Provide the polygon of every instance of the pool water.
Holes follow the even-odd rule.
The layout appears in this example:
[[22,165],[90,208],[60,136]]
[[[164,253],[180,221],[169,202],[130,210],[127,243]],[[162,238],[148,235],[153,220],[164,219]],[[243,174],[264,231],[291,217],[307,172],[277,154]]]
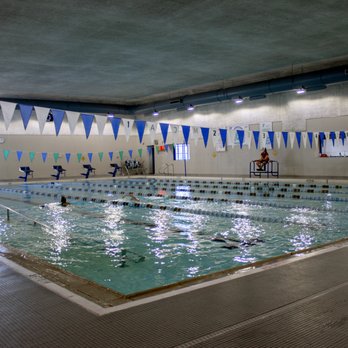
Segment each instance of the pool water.
[[[271,186],[260,185],[262,192],[281,194],[285,197],[253,195],[258,185],[248,186],[247,194],[240,195],[240,186],[233,192],[233,185],[201,182],[189,183],[171,181],[167,187],[161,182],[142,180],[111,180],[103,181],[44,184],[28,184],[4,186],[0,187],[0,203],[47,226],[35,225],[22,217],[10,213],[10,222],[6,218],[6,209],[0,209],[0,243],[23,250],[61,268],[125,294],[130,294],[239,266],[348,237],[348,223],[346,205],[348,198],[348,189],[344,186],[339,188],[333,187],[312,189],[306,187],[282,186],[273,191],[267,191]],[[63,193],[72,204],[63,208],[57,203]],[[140,201],[137,207],[129,195],[132,191]],[[290,197],[294,192],[304,197],[295,200]],[[112,204],[116,202],[127,201],[128,205]]]

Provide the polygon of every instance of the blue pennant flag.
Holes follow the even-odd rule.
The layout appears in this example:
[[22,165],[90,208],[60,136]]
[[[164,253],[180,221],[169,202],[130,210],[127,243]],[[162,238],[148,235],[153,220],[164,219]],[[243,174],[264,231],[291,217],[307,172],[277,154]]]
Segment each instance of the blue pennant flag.
[[47,152],[42,152],[41,155],[43,162],[46,162],[47,156]]
[[92,162],[93,153],[89,152],[88,154],[89,162]]
[[334,147],[335,145],[335,143],[336,135],[334,131],[331,131],[330,134],[330,139],[332,139],[332,143]]
[[218,129],[220,130],[220,134],[222,142],[222,146],[225,147],[226,143],[227,131],[226,129]]
[[313,142],[313,132],[308,132],[308,138],[311,149],[312,148]]
[[115,141],[116,140],[118,136],[119,127],[121,119],[119,118],[112,117],[111,119],[110,117],[110,123],[111,121],[114,137]]
[[270,140],[272,150],[274,147],[274,131],[268,131],[268,135]]
[[284,131],[283,130],[282,134],[285,148],[287,148],[288,140],[288,132]]
[[63,120],[65,111],[63,110],[59,110],[53,109],[51,110],[53,117],[53,119],[55,127],[56,132],[56,136],[58,136]]
[[209,136],[209,128],[203,127],[201,127],[201,132],[202,134],[205,147],[207,147],[208,140]]
[[66,153],[65,155],[67,163],[69,163],[71,155],[71,153]]
[[259,138],[260,132],[258,131],[253,131],[254,140],[256,148],[257,149],[258,149],[259,143]]
[[345,132],[344,131],[340,131],[340,136],[339,136],[342,140],[342,144],[344,147],[344,140],[346,136],[345,137]]
[[167,143],[165,146],[165,150],[167,153],[169,149],[169,145]]
[[323,132],[319,132],[319,136],[320,144],[322,147],[324,145],[325,135],[325,133]]
[[298,145],[299,149],[301,146],[301,132],[297,131],[298,132],[295,132]]
[[184,137],[185,143],[188,144],[189,137],[190,131],[190,126],[184,125],[182,125],[182,129]]
[[164,144],[165,144],[167,140],[168,130],[169,124],[161,123],[160,122],[160,126],[162,134]]
[[33,108],[33,106],[29,105],[27,105],[19,104],[20,112],[22,119],[25,131],[27,128],[27,126],[31,116]]
[[237,130],[238,140],[239,138],[240,147],[242,150],[244,139],[244,130]]
[[152,146],[147,146],[147,151],[150,156],[152,153]]
[[113,152],[109,152],[108,155],[109,153],[109,158],[111,162],[113,157]]
[[135,120],[136,127],[138,131],[139,138],[139,142],[142,143],[144,132],[146,124],[146,121],[142,120]]
[[133,150],[131,149],[129,150],[128,151],[130,158],[132,158]]
[[22,156],[23,152],[18,150],[17,152],[16,150],[17,156],[18,161],[20,161]]
[[91,129],[94,117],[94,115],[88,114],[81,114],[81,117],[84,125],[86,137],[87,140],[90,134]]

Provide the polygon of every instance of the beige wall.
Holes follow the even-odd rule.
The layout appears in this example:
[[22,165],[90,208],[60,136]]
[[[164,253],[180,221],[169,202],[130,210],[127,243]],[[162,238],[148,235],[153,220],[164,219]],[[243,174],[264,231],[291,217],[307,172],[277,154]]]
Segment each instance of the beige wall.
[[[146,129],[143,144],[139,144],[137,133],[134,125],[131,137],[127,143],[121,124],[117,142],[113,138],[111,124],[107,122],[103,135],[98,135],[97,124],[93,124],[89,139],[85,138],[82,122],[78,123],[75,134],[70,136],[69,125],[65,119],[62,125],[60,135],[55,137],[54,123],[46,123],[43,135],[39,134],[38,124],[34,113],[25,132],[18,110],[16,112],[8,130],[5,129],[2,115],[0,113],[0,136],[6,140],[0,146],[0,180],[10,180],[18,178],[18,165],[30,165],[35,171],[35,178],[48,178],[53,174],[52,165],[54,165],[53,152],[59,152],[62,158],[57,162],[67,169],[67,176],[79,176],[82,171],[82,163],[88,163],[87,152],[94,152],[92,165],[97,168],[97,174],[104,175],[110,170],[108,152],[115,152],[113,162],[120,162],[118,151],[122,149],[124,153],[124,159],[128,159],[128,149],[133,149],[134,153],[133,158],[139,159],[138,148],[144,149],[142,158],[147,168],[149,158],[146,148],[150,143],[150,138]],[[250,125],[250,129],[255,130],[261,122],[272,122],[274,130],[299,131],[309,130],[317,131],[348,130],[348,83],[328,87],[327,90],[298,95],[293,92],[270,95],[265,99],[251,102],[247,101],[240,105],[229,102],[199,107],[193,112],[166,112],[156,118],[146,117],[147,121],[163,122],[173,124],[222,128],[239,124]],[[208,146],[205,150],[201,136],[196,147],[191,139],[191,160],[187,162],[187,173],[191,175],[236,176],[248,175],[249,162],[259,157],[260,150],[256,150],[253,142],[250,150],[245,147],[241,150],[237,147],[227,147],[227,152],[215,152],[210,135]],[[348,177],[348,158],[319,158],[318,149],[303,148],[298,149],[296,143],[293,149],[281,147],[270,151],[271,158],[280,161],[280,174],[284,176],[301,176],[318,177],[323,176]],[[166,163],[173,164],[175,174],[184,174],[184,165],[182,161],[173,162],[173,152],[155,153],[157,174]],[[86,161],[78,163],[76,157],[77,152],[83,152]],[[15,150],[25,151],[20,164],[17,160]],[[2,152],[3,148],[11,150],[9,158],[5,162]],[[47,162],[43,163],[40,154],[44,151],[49,152]],[[29,160],[29,150],[38,153],[31,164]],[[162,137],[158,126],[156,138],[159,144],[163,144]],[[72,154],[70,163],[66,163],[65,156],[66,151]],[[173,135],[169,132],[167,144],[173,142]],[[99,160],[98,152],[104,152],[103,162]],[[177,141],[183,142],[182,134]]]

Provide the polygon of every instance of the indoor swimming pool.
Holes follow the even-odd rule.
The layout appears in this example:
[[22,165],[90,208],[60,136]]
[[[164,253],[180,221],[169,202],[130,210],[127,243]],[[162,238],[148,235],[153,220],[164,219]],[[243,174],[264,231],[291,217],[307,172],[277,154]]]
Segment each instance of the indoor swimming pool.
[[[253,263],[274,257],[318,246],[348,237],[348,221],[347,217],[348,185],[259,181],[154,179],[122,179],[1,185],[0,190],[0,244],[23,251],[28,254],[36,256],[48,263],[126,295],[137,293]],[[71,204],[63,208],[59,203],[63,194]],[[20,215],[6,209],[11,208]]]

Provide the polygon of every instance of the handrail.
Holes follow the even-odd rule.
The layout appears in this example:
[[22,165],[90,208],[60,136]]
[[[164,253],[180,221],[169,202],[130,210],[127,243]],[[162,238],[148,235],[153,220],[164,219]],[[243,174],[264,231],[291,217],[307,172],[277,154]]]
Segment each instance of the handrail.
[[159,171],[159,175],[160,174],[166,175],[165,174],[169,175],[169,168],[172,167],[172,176],[174,176],[174,164],[170,163],[169,165],[169,163],[165,163]]
[[7,213],[7,218],[8,222],[10,219],[10,215],[9,213],[10,211],[30,221],[35,225],[37,224],[44,227],[48,229],[52,229],[51,227],[43,223],[37,221],[21,213],[20,213],[13,209],[2,204],[0,204],[0,207],[6,209]]

